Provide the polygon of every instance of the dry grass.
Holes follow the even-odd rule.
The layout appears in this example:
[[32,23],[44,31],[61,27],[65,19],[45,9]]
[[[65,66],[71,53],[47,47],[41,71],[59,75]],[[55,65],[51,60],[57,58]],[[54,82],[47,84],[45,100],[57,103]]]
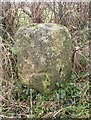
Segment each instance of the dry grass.
[[[31,118],[29,117],[36,118],[65,118],[89,118],[89,66],[90,68],[89,61],[89,51],[90,53],[89,46],[89,41],[88,37],[89,33],[88,21],[87,17],[86,12],[88,8],[85,5],[84,4],[82,8],[79,4],[76,12],[76,8],[73,4],[73,7],[70,11],[70,4],[68,8],[67,8],[64,3],[64,7],[63,9],[65,18],[64,16],[61,24],[65,24],[68,28],[72,36],[73,46],[73,61],[72,59],[73,65],[71,79],[67,82],[64,84],[58,84],[56,85],[60,88],[52,92],[54,93],[50,96],[46,96],[36,92],[33,89],[31,94],[30,89],[29,87],[23,86],[19,83],[17,78],[16,57],[13,53],[11,49],[12,47],[12,42],[14,45],[14,40],[12,36],[6,31],[5,32],[2,30],[2,34],[0,38],[1,43],[0,44],[2,47],[2,56],[3,78],[4,78],[1,84],[2,84],[2,93],[0,96],[0,101],[2,101],[2,111],[0,116],[3,118],[17,118],[15,119],[22,118]],[[49,20],[50,22],[54,21],[60,22],[60,19],[57,19],[54,15],[50,17],[49,15]],[[49,13],[53,14],[53,8],[49,8]],[[17,24],[19,25],[23,22],[23,24],[26,24],[26,21],[20,21],[21,22]],[[71,17],[73,16],[74,11],[76,16]],[[31,106],[32,108],[32,116],[31,113]],[[45,21],[47,20],[44,15]],[[85,11],[85,17],[83,14]],[[87,9],[84,9],[84,5],[86,8]],[[66,23],[65,19],[67,19]],[[84,25],[84,21],[86,22]],[[31,95],[32,93],[32,97],[31,99]],[[20,20],[22,20],[21,17]],[[72,18],[74,19],[69,19]],[[4,34],[5,36],[2,35]]]

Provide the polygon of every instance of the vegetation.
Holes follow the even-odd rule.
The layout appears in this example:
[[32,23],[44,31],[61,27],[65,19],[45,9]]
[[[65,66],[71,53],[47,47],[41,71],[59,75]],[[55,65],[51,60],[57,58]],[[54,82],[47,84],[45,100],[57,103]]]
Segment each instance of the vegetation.
[[[2,79],[1,83],[2,93],[0,96],[0,100],[2,101],[2,110],[0,116],[0,117],[5,118],[17,118],[15,119],[22,118],[26,118],[24,119],[31,118],[56,118],[54,119],[61,118],[90,118],[89,109],[89,103],[90,105],[89,96],[89,70],[90,66],[89,53],[90,52],[89,47],[89,30],[90,32],[89,25],[89,3],[83,2],[85,3],[68,3],[64,2],[54,3],[23,3],[23,2],[18,4],[7,2],[2,2],[0,6],[2,6],[2,10],[1,8],[2,13],[0,19],[0,45],[2,48],[2,64],[0,61],[0,71],[1,73],[1,65],[2,67],[3,74],[0,73],[3,79]],[[72,37],[73,47],[72,68],[72,72],[71,79],[66,82],[67,83],[57,84],[58,88],[57,90],[53,91],[52,92],[51,96],[42,95],[28,87],[21,85],[18,80],[17,61],[17,57],[14,53],[14,49],[11,49],[15,42],[14,37],[15,33],[20,26],[32,23],[35,23],[33,22],[38,23],[51,22],[60,24],[64,25],[68,28],[70,32]]]

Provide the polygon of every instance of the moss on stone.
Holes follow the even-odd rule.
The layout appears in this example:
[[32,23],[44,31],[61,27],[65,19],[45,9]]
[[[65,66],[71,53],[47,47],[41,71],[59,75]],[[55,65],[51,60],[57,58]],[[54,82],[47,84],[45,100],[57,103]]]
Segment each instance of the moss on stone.
[[71,42],[71,38],[69,33],[66,27],[57,24],[49,23],[42,23],[40,24],[31,24],[30,26],[26,26],[22,27],[17,31],[16,36],[16,43],[15,45],[17,52],[18,69],[19,75],[22,82],[23,83],[28,86],[32,86],[30,87],[33,88],[44,94],[45,93],[50,93],[54,88],[55,90],[55,83],[57,82],[59,83],[67,80],[70,79],[71,69],[71,58],[72,52],[71,47],[72,49]]

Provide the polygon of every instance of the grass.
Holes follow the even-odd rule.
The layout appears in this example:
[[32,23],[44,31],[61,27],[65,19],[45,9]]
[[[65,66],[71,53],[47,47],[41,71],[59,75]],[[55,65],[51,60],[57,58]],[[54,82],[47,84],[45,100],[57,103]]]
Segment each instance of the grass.
[[[62,118],[89,118],[89,84],[88,75],[89,74],[85,75],[85,78],[81,77],[86,73],[81,73],[80,78],[79,80],[74,72],[73,72],[70,80],[69,80],[65,83],[61,84],[57,84],[57,85],[59,88],[53,92],[53,94],[49,96],[43,95],[39,94],[41,93],[36,93],[33,89],[32,92],[32,116],[30,117],[37,118],[59,117]],[[27,118],[31,116],[30,115],[29,110],[31,106],[30,102],[30,95],[29,88],[22,86],[17,82],[15,83],[13,83],[13,87],[12,88],[6,88],[2,89],[4,93],[4,98],[2,104],[2,111],[3,117],[7,116],[8,117],[12,117],[17,116],[21,118],[22,116],[23,115],[27,117]],[[8,89],[8,91],[6,90]]]
[[[2,96],[0,96],[0,100],[2,100],[2,110],[0,116],[0,117],[7,118],[31,118],[29,117],[36,118],[68,118],[89,118],[90,115],[89,110],[90,103],[89,98],[90,98],[89,91],[89,72],[84,71],[83,73],[79,68],[79,73],[76,72],[78,71],[73,70],[72,73],[71,78],[69,81],[68,79],[66,83],[58,84],[57,82],[58,89],[53,91],[52,95],[49,96],[43,95],[33,90],[32,91],[32,98],[31,97],[30,88],[21,85],[17,80],[17,79],[13,81],[13,80],[8,78],[8,72],[10,71],[12,74],[9,75],[11,76],[14,74],[13,73],[9,66],[11,61],[9,63],[9,57],[7,60],[7,56],[10,55],[10,51],[9,50],[15,52],[15,50],[13,49],[11,50],[11,47],[9,42],[8,44],[6,38],[4,42],[5,43],[3,52],[4,50],[3,54],[6,59],[5,63],[4,63],[6,68],[4,72],[7,79],[8,80],[3,80],[2,87]],[[76,26],[75,28],[78,29],[73,32],[70,32],[72,36],[73,46],[73,48],[77,47],[82,48],[86,45],[85,44],[87,45],[88,39],[89,30],[87,26],[82,29],[77,26],[76,25],[74,20],[74,24],[72,24],[73,27]],[[20,15],[21,15],[19,21],[20,21],[19,26],[26,25],[24,24],[29,24],[28,16],[21,12]],[[82,65],[86,64],[84,62],[86,61],[80,61]],[[31,106],[32,108],[32,116],[31,113]],[[78,61],[77,61],[78,63],[80,62]],[[13,67],[15,67],[14,64]],[[32,106],[31,105],[32,102]]]

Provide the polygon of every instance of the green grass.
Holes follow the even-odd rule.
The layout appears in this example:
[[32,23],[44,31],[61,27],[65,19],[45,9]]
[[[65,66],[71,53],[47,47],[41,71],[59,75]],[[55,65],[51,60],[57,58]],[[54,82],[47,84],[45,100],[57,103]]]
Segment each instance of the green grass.
[[[61,83],[56,85],[59,87],[59,88],[53,92],[53,94],[49,96],[43,95],[39,94],[41,93],[36,93],[33,89],[32,92],[32,117],[34,118],[51,117],[70,118],[89,118],[89,88],[88,73],[87,76],[85,75],[84,81],[82,76],[86,73],[81,73],[80,78],[80,79],[77,78],[75,73],[73,72],[70,80],[69,80],[65,83],[61,84]],[[30,107],[30,97],[31,97],[29,92],[29,88],[22,86],[18,83],[16,82],[12,90],[11,91],[10,99],[9,101],[7,97],[5,102],[4,100],[3,104],[3,110],[2,110],[4,115],[10,117],[18,115],[23,114],[28,117],[30,117],[29,111]],[[5,109],[6,108],[8,109]]]

